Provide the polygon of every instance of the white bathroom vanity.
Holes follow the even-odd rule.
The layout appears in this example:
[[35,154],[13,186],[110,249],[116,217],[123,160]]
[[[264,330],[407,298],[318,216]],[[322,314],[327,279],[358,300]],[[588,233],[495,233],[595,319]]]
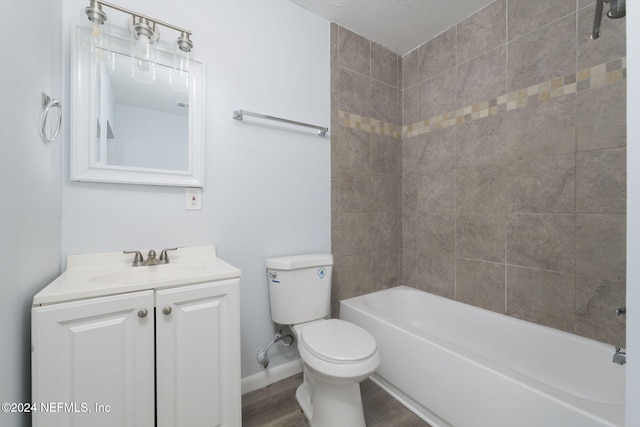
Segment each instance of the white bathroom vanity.
[[32,312],[32,407],[34,427],[91,426],[153,427],[198,426],[241,426],[239,279],[241,271],[216,257],[215,246],[178,249],[168,253],[169,263],[133,266],[134,254],[112,253],[68,256],[66,271],[34,297]]

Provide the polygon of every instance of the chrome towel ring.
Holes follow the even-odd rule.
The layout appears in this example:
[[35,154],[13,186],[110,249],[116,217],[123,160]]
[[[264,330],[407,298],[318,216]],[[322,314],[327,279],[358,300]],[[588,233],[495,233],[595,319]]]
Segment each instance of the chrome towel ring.
[[[58,135],[60,131],[62,123],[62,107],[60,101],[50,97],[43,92],[42,95],[42,103],[43,111],[41,121],[41,127],[40,131],[42,139],[45,143],[49,143],[53,141]],[[46,129],[48,116],[50,112],[54,107],[59,109],[58,122],[55,130],[52,135],[48,134]]]

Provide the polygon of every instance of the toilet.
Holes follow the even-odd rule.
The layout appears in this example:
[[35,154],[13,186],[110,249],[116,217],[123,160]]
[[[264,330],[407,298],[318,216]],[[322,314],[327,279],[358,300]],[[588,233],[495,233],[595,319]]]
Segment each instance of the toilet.
[[365,427],[359,383],[373,373],[380,363],[380,357],[375,340],[371,334],[357,325],[338,319],[326,319],[330,314],[330,299],[333,258],[332,254],[307,254],[266,259],[272,321],[278,324],[290,326],[297,340],[299,352],[303,363],[303,382],[296,391],[296,399],[312,427]]

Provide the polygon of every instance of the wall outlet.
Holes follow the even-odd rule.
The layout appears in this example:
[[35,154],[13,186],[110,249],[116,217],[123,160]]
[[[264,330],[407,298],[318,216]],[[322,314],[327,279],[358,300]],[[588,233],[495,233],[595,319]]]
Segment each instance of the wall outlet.
[[201,210],[202,205],[201,207],[202,189],[200,188],[186,188],[186,210]]

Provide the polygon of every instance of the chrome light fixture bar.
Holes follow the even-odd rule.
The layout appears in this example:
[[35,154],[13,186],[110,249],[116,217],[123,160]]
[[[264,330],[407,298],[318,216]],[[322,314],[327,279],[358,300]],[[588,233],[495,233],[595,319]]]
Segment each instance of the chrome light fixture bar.
[[[103,12],[102,7],[103,6],[126,13],[134,17],[140,18],[156,24],[162,26],[169,28],[181,33],[181,37],[186,37],[188,41],[192,34],[191,31],[176,26],[147,16],[114,4],[99,0],[90,0],[90,5],[86,10],[88,18],[93,22],[106,20],[106,14]],[[91,9],[91,12],[88,9]]]
[[85,8],[84,12],[93,27],[91,49],[97,46],[104,50],[109,50],[104,40],[109,38],[109,29],[105,27],[105,32],[99,28],[108,26],[108,18],[102,7],[110,8],[131,15],[130,22],[133,67],[134,78],[148,82],[154,81],[155,51],[152,46],[159,38],[158,26],[162,26],[180,33],[174,44],[174,61],[171,84],[178,90],[186,90],[188,86],[189,54],[194,46],[191,39],[192,31],[150,17],[111,3],[100,0],[90,0],[89,7]]

